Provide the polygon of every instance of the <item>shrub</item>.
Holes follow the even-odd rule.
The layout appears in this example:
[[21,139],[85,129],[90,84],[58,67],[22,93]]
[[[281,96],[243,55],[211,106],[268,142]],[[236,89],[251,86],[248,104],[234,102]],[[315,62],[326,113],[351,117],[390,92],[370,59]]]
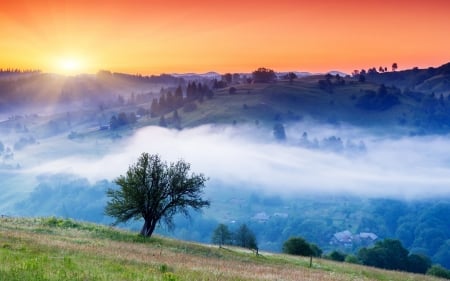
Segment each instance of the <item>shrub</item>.
[[337,251],[332,251],[327,257],[332,260],[341,262],[345,261],[347,255],[344,253]]
[[347,263],[358,264],[360,264],[360,262],[358,258],[354,255],[348,255],[346,256],[344,261]]
[[301,237],[292,237],[285,241],[282,248],[283,253],[292,254],[292,255],[309,256],[317,256],[321,254],[321,250],[315,245],[310,245],[306,240]]
[[443,278],[450,279],[450,270],[448,270],[439,265],[434,265],[425,273],[428,275],[430,275]]

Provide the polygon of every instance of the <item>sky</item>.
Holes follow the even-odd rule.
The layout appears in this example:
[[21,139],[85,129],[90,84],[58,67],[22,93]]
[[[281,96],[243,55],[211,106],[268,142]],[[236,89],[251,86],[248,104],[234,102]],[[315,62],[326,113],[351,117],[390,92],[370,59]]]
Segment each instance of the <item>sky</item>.
[[268,67],[280,72],[293,70],[319,72],[338,70],[350,73],[354,69],[384,66],[390,68],[395,61],[401,69],[416,67],[440,66],[450,60],[450,16],[450,0],[373,1],[335,0],[308,1],[298,0],[245,1],[231,0],[224,1],[184,0],[161,1],[149,0],[110,1],[80,0],[0,0],[0,68],[40,69],[45,72],[54,72],[66,74],[94,73],[101,69],[119,72],[150,74],[216,71],[220,73],[233,72],[249,72],[259,67]]

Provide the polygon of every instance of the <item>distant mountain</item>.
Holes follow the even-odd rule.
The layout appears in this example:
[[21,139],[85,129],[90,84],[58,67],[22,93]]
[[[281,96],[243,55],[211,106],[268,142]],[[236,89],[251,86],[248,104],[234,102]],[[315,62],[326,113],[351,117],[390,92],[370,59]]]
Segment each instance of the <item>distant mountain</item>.
[[208,79],[212,80],[215,79],[220,80],[222,75],[216,72],[208,72],[206,73],[201,74],[193,73],[184,73],[178,74],[180,73],[175,73],[171,74],[172,76],[182,78],[188,81],[197,80]]
[[[203,74],[195,73],[177,73],[169,74],[175,77],[179,77],[184,79],[188,81],[196,80],[209,79],[213,80],[214,79],[221,80],[222,78],[222,74],[215,72],[209,72],[205,73],[201,73]],[[291,72],[295,73],[299,78],[308,76],[313,75],[313,74],[309,72],[289,71],[285,71],[283,72],[276,72],[276,76],[280,79],[286,75]],[[248,76],[251,77],[253,73],[248,73],[243,72],[239,73],[238,74],[242,77]]]

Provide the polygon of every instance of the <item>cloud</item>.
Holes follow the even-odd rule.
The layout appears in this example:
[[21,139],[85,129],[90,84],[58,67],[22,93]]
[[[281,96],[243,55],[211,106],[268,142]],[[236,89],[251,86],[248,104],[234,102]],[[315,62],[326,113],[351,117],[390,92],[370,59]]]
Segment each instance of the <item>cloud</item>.
[[[114,149],[102,157],[78,156],[66,157],[46,162],[32,169],[33,173],[56,172],[69,172],[88,178],[93,181],[106,178],[111,180],[124,173],[130,164],[134,163],[141,152],[158,153],[166,160],[172,162],[182,158],[191,163],[193,172],[201,172],[210,178],[210,188],[214,188],[214,183],[257,190],[268,193],[287,195],[309,193],[362,195],[371,197],[416,198],[450,196],[450,154],[448,150],[450,139],[446,136],[406,137],[378,136],[369,132],[349,127],[334,128],[301,123],[287,127],[288,143],[275,142],[269,129],[242,127],[203,126],[179,131],[156,127],[147,127],[139,130],[132,137],[112,145]],[[364,141],[367,147],[366,153],[337,153],[329,150],[309,149],[299,145],[302,132],[307,130],[309,139],[317,138],[319,140],[334,135],[342,138],[343,142],[350,140],[354,142]]]

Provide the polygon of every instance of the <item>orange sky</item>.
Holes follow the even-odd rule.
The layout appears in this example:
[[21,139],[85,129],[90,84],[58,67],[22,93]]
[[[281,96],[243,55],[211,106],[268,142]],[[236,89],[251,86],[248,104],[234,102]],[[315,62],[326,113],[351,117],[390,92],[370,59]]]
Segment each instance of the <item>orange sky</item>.
[[307,1],[299,0],[219,1],[193,0],[149,1],[39,0],[0,0],[0,68],[37,68],[47,72],[60,72],[72,70],[93,73],[100,69],[122,72],[149,74],[180,72],[204,72],[208,71],[229,72],[251,71],[261,66],[268,67],[278,71],[293,70],[314,71],[340,70],[350,72],[354,69],[383,66],[389,67],[395,61],[401,68],[437,66],[450,61],[450,0],[375,1],[371,0],[332,0]]

